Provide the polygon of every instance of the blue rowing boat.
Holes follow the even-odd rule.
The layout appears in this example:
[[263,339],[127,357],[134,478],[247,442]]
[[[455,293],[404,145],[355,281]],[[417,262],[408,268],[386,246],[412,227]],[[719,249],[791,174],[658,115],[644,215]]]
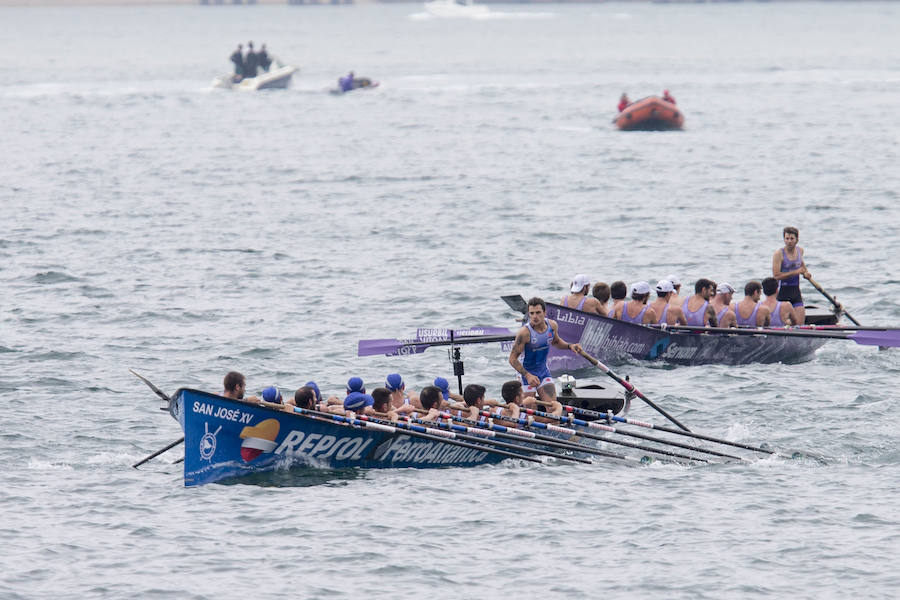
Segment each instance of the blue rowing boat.
[[425,468],[493,464],[510,457],[527,458],[487,446],[456,440],[451,432],[446,439],[422,433],[426,428],[406,425],[407,429],[315,412],[289,413],[182,387],[170,398],[168,410],[183,428],[185,445],[184,482],[187,487],[237,478],[260,472],[285,471],[296,468],[317,468],[326,469],[408,467]]

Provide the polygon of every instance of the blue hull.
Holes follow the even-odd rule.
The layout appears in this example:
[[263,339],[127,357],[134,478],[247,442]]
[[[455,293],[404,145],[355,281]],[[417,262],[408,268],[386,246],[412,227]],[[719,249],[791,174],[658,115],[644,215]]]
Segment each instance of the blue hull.
[[[569,342],[579,342],[587,353],[606,363],[619,363],[633,359],[667,362],[678,365],[695,365],[714,364],[737,365],[753,363],[798,363],[812,360],[816,352],[827,340],[819,338],[708,334],[663,330],[629,323],[549,303],[547,303],[547,317],[556,321],[562,338]],[[551,348],[548,363],[550,370],[556,375],[575,370],[593,367],[588,361],[572,352]]]
[[408,436],[400,432],[392,433],[347,425],[269,409],[190,389],[179,389],[171,400],[169,410],[182,426],[185,436],[184,482],[187,487],[259,473],[313,468],[326,469],[407,467],[426,468],[493,464],[504,460],[504,456],[448,443]]

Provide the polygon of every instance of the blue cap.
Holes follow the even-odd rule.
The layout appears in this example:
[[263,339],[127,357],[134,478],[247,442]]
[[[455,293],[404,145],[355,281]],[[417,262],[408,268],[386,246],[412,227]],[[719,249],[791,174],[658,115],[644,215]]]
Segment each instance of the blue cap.
[[321,402],[321,393],[317,385],[314,381],[308,381],[304,386],[309,387],[314,391],[317,402]]
[[282,396],[280,392],[277,387],[273,386],[269,386],[262,391],[262,397],[266,402],[275,403],[282,403]]
[[346,410],[356,411],[361,410],[367,406],[374,406],[374,398],[370,395],[358,392],[352,392],[346,396],[343,405]]
[[347,392],[359,392],[363,393],[365,388],[363,380],[359,377],[351,377],[347,383]]
[[388,390],[392,391],[396,391],[404,388],[404,383],[400,374],[393,373],[386,376],[385,386]]
[[441,389],[442,395],[445,400],[449,399],[449,384],[448,380],[442,377],[438,377],[433,380],[433,385]]

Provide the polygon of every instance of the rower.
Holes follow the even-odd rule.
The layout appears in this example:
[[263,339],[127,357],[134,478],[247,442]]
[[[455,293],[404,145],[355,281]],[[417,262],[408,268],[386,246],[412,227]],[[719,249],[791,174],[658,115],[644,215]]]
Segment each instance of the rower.
[[580,311],[606,315],[602,312],[603,308],[600,302],[595,298],[588,296],[590,288],[590,280],[585,274],[577,274],[570,284],[570,294],[562,298],[561,305],[568,308],[573,308]]
[[[547,364],[547,358],[551,345],[557,348],[571,350],[578,353],[583,351],[578,343],[568,343],[559,336],[557,323],[553,320],[546,318],[546,304],[541,298],[533,297],[527,303],[529,321],[517,333],[508,360],[510,365],[520,374],[522,381],[533,389],[540,385],[542,381],[548,379],[552,382],[552,376]],[[518,358],[524,353],[524,361]]]
[[[363,379],[355,376],[348,379],[346,390],[346,397],[353,393],[365,394],[365,387]],[[332,396],[328,398],[327,404],[329,407],[336,406],[343,406],[345,399],[342,399],[336,396]]]
[[384,387],[379,387],[374,389],[371,395],[373,399],[373,405],[367,409],[367,413],[378,418],[396,421],[399,415],[392,409],[391,395],[391,391]]
[[[300,387],[295,393],[292,401],[288,399],[285,403],[288,410],[292,410],[291,406],[287,404],[292,402],[292,406],[298,407],[302,409],[311,410],[316,410],[317,389],[307,384],[307,385]],[[314,382],[309,382],[314,384]]]
[[446,407],[451,399],[457,402],[463,402],[464,400],[462,395],[450,391],[449,383],[447,379],[442,377],[438,377],[433,380],[434,386],[440,389],[443,400],[442,406]]
[[417,413],[412,413],[411,417],[427,421],[433,421],[438,419],[441,415],[440,407],[442,399],[442,393],[439,387],[433,386],[426,386],[421,391],[419,397],[423,410],[427,411],[425,415],[420,415]]
[[811,276],[806,267],[804,257],[804,250],[797,245],[799,238],[799,232],[797,228],[788,226],[783,229],[784,247],[775,251],[772,261],[772,267],[773,277],[778,280],[780,285],[777,297],[778,301],[787,301],[791,303],[801,324],[805,324],[805,308],[799,286],[799,276],[803,275],[808,280]]
[[399,373],[392,373],[387,376],[385,382],[385,387],[390,393],[391,408],[399,413],[406,413],[415,412],[417,408],[422,408],[418,404],[418,397],[413,394],[407,393],[405,383]]
[[[562,404],[557,400],[556,387],[552,380],[542,384],[538,389],[538,399],[529,398],[525,400],[525,406],[529,408],[541,410],[556,416],[561,416],[563,411]],[[535,416],[535,420],[542,422],[554,422],[554,420]]]
[[745,296],[734,308],[736,326],[741,327],[764,327],[769,325],[769,308],[761,303],[762,287],[758,281],[753,280],[745,284],[744,292]]
[[715,311],[712,308],[709,301],[714,289],[715,285],[710,279],[702,278],[695,282],[695,293],[684,301],[682,305],[682,311],[688,325],[701,327],[706,326],[711,326],[715,327],[717,324]]
[[249,402],[258,402],[259,398],[255,396],[245,398],[244,395],[246,388],[246,383],[245,378],[240,372],[232,371],[226,374],[223,383],[224,390],[222,396],[236,400],[241,400]]
[[628,291],[627,285],[623,281],[619,280],[612,283],[610,287],[610,293],[612,301],[612,305],[607,315],[609,318],[613,318],[615,312],[625,301]]
[[778,292],[778,281],[773,277],[768,277],[763,279],[761,284],[763,293],[766,296],[762,303],[770,309],[770,327],[783,327],[801,324],[790,302],[775,299]]
[[734,311],[730,305],[732,300],[735,289],[727,281],[720,284],[716,284],[716,291],[710,305],[715,312],[715,316],[718,327],[732,327],[736,326]]
[[524,393],[521,382],[517,380],[512,380],[504,383],[501,388],[501,396],[506,403],[505,407],[502,407],[501,415],[507,417],[518,419],[520,414],[520,409],[524,400]]
[[[482,408],[488,403],[485,399],[486,388],[478,384],[470,384],[465,387],[463,394],[464,403],[454,403],[449,406],[454,410],[456,416],[473,420],[478,420]],[[489,402],[495,406],[496,401]]]
[[669,297],[669,303],[681,307],[683,301],[680,296],[680,292],[682,285],[680,279],[675,274],[670,274],[665,278],[673,284],[674,291]]
[[631,301],[626,301],[617,308],[613,317],[629,323],[642,324],[656,323],[658,319],[656,312],[647,305],[650,293],[650,287],[648,282],[640,281],[632,285]]
[[670,303],[670,297],[675,293],[675,289],[671,281],[667,280],[660,280],[657,284],[655,290],[657,298],[649,307],[658,315],[657,325],[687,325],[682,309],[678,305]]
[[[365,414],[367,407],[374,406],[374,400],[372,396],[361,392],[351,392],[345,398],[342,407],[347,417],[354,417],[358,414]],[[341,412],[333,410],[338,407],[329,407],[330,412]]]
[[600,304],[600,309],[599,314],[602,316],[608,316],[608,309],[607,305],[611,294],[610,286],[604,282],[596,282],[592,289],[592,295],[597,299]]

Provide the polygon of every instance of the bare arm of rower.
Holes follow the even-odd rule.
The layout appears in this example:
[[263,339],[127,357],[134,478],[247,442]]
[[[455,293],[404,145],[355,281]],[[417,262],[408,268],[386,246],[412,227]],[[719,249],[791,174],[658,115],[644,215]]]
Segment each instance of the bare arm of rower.
[[760,306],[758,310],[756,322],[757,326],[761,327],[765,327],[769,326],[770,322],[770,309],[766,306]]
[[659,320],[656,311],[652,308],[648,308],[645,313],[642,319],[642,324],[648,324],[655,323]]
[[525,345],[530,338],[530,334],[527,328],[523,327],[518,331],[508,359],[509,364],[521,375],[528,381],[529,385],[536,386],[540,384],[540,380],[535,376],[527,372],[519,359],[524,351]]
[[559,336],[558,331],[558,326],[556,322],[548,319],[547,321],[553,331],[553,336],[552,345],[559,349],[570,350],[579,353],[584,352],[579,343],[568,343]]
[[706,317],[707,325],[713,327],[718,327],[718,322],[715,309],[713,308],[711,303],[708,303],[706,311]]

